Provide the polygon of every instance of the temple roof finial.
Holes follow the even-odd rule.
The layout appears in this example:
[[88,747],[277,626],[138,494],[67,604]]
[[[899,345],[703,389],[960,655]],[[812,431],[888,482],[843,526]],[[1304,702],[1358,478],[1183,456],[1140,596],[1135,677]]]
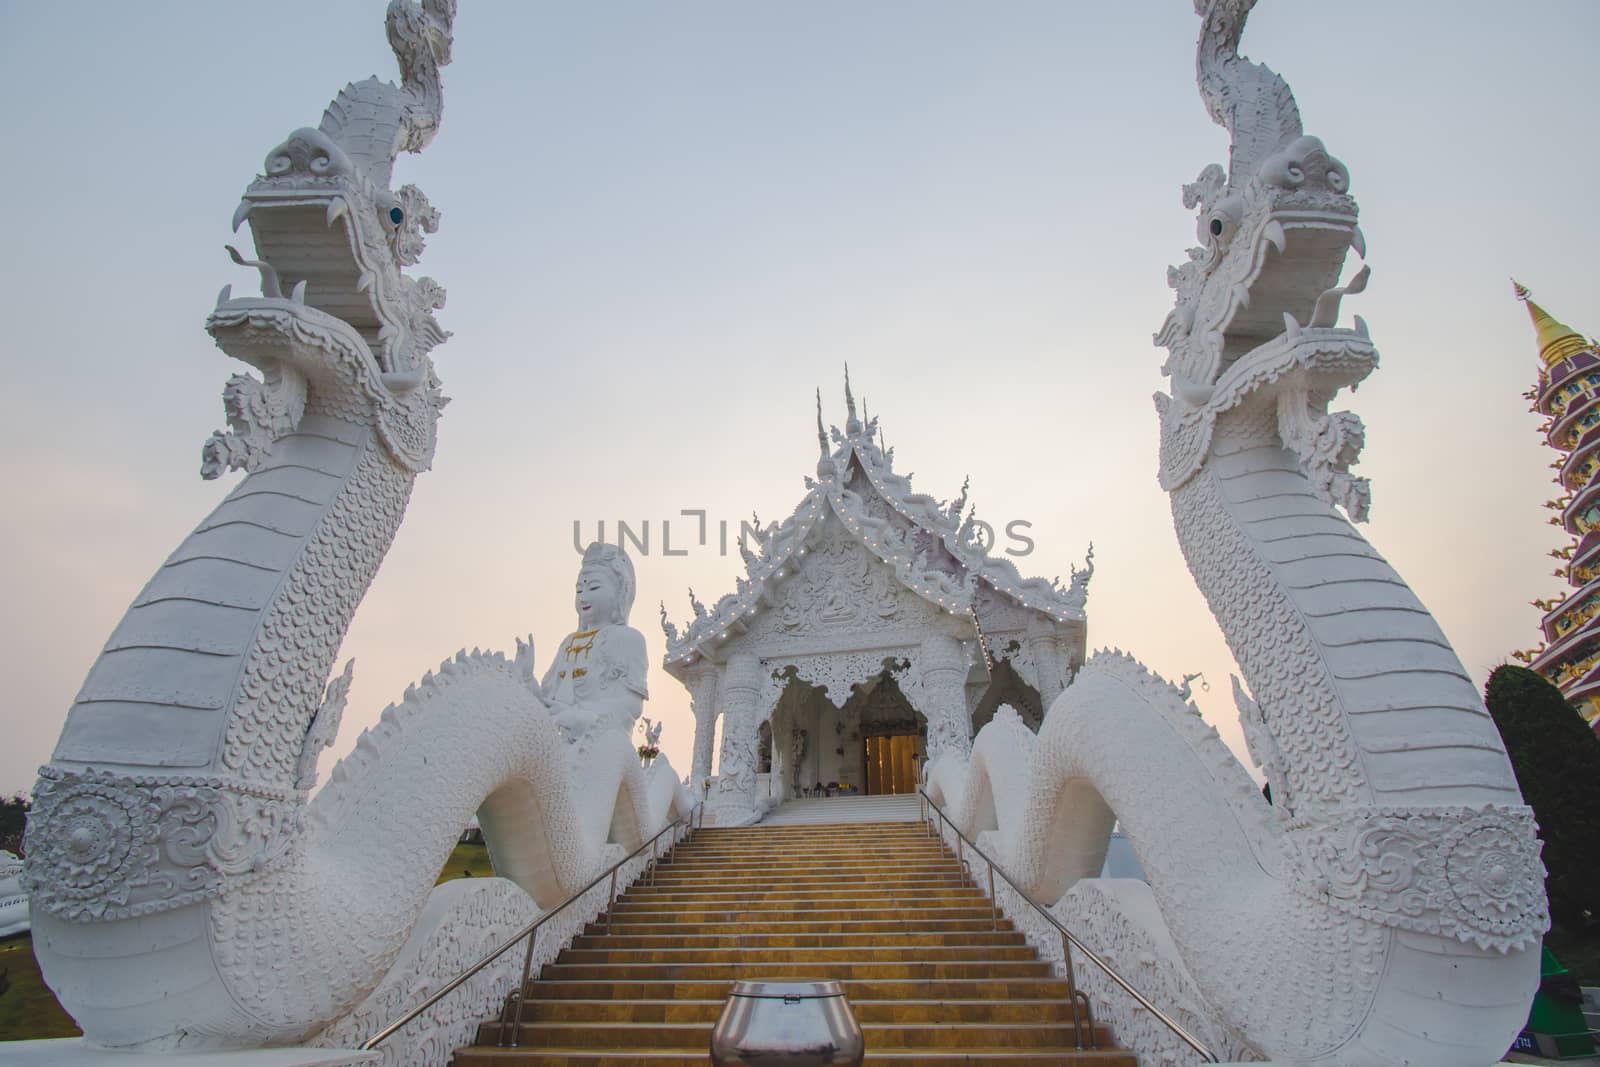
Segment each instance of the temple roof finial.
[[1531,291],[1513,278],[1515,298],[1525,303],[1536,330],[1540,357],[1547,367],[1551,367],[1569,357],[1592,347],[1583,336],[1557,320],[1531,299]]
[[817,393],[817,432],[820,454],[817,470],[818,477],[825,479],[831,477],[833,469],[826,431],[824,425],[822,413],[822,400],[819,387]]
[[851,390],[847,361],[844,368],[845,374],[845,394],[847,410],[846,433],[852,435],[860,433],[863,428],[862,424],[857,415],[855,401]]

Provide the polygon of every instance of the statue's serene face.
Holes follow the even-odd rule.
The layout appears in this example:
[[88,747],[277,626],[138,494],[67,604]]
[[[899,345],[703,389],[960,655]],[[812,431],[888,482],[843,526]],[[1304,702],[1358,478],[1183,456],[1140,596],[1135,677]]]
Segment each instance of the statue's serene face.
[[575,602],[580,630],[589,630],[613,623],[620,601],[620,590],[617,578],[607,567],[586,567],[581,570],[577,581]]

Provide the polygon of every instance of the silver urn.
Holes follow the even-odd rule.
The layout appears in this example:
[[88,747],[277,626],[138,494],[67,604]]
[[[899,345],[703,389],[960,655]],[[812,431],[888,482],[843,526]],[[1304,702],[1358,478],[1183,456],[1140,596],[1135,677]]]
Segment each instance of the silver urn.
[[741,981],[734,984],[711,1037],[711,1062],[718,1067],[844,1067],[859,1067],[864,1057],[864,1036],[838,981],[807,981],[775,982]]

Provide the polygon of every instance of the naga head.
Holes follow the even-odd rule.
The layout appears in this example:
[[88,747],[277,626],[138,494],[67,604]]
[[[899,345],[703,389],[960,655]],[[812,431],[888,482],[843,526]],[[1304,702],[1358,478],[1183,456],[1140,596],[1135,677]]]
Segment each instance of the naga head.
[[[449,62],[455,0],[392,0],[386,26],[403,75],[401,86],[372,79],[347,86],[332,100],[318,128],[299,128],[267,154],[262,173],[248,186],[233,219],[235,229],[248,220],[259,258],[244,262],[261,270],[262,297],[234,299],[226,288],[207,326],[221,347],[261,370],[263,379],[245,378],[246,405],[228,403],[232,432],[214,434],[206,447],[203,473],[212,477],[229,467],[253,469],[272,442],[293,426],[309,403],[373,420],[397,461],[415,471],[431,463],[436,419],[445,403],[429,353],[448,337],[433,314],[445,304],[445,290],[430,278],[405,274],[422,256],[426,235],[437,231],[440,215],[416,185],[389,188],[396,153],[422,150],[437,129],[442,108],[437,68]],[[289,412],[267,427],[247,416],[251,407]],[[319,390],[347,396],[319,401]]]
[[411,75],[409,66],[438,68],[450,64],[453,41],[453,22],[456,12],[456,0],[423,0],[420,4],[405,0],[392,0],[387,11],[386,28],[389,42],[401,62],[404,74]]
[[1170,351],[1162,371],[1172,379],[1170,393],[1156,396],[1163,423],[1162,482],[1170,491],[1187,481],[1203,462],[1216,416],[1239,406],[1277,404],[1282,443],[1299,454],[1319,491],[1360,519],[1366,511],[1366,483],[1347,474],[1360,446],[1359,421],[1348,415],[1329,416],[1325,407],[1338,389],[1358,383],[1377,363],[1360,318],[1355,331],[1334,329],[1341,296],[1363,290],[1369,273],[1364,266],[1343,288],[1338,285],[1349,250],[1366,255],[1348,170],[1314,137],[1304,135],[1294,97],[1281,76],[1238,55],[1237,46],[1252,0],[1196,0],[1203,22],[1197,53],[1197,81],[1209,112],[1231,135],[1230,168],[1210,164],[1183,191],[1184,206],[1197,210],[1198,246],[1188,250],[1188,262],[1168,269],[1168,284],[1176,290],[1176,305],[1154,340]]

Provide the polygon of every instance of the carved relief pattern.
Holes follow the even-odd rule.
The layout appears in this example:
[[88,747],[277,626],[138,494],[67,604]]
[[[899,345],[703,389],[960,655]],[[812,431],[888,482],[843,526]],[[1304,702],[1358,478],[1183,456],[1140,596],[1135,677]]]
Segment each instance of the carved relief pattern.
[[[675,787],[663,811],[652,777],[676,778],[664,757],[643,771],[626,741],[615,747],[622,765],[591,765],[590,774],[625,784],[584,794],[571,776],[554,722],[529,690],[530,653],[514,663],[499,655],[462,653],[428,674],[361,736],[307,811],[309,829],[270,874],[221,896],[209,910],[215,961],[232,996],[251,1007],[262,1033],[277,1035],[342,1016],[371,991],[399,960],[403,975],[414,924],[430,915],[433,874],[446,859],[463,822],[499,785],[519,779],[538,793],[544,833],[490,837],[491,857],[499,870],[527,869],[533,856],[551,881],[544,889],[555,899],[583,885],[601,864],[622,854],[588,837],[579,813],[584,805],[631,804],[639,825],[651,832],[688,808],[686,791]],[[418,793],[415,782],[429,781],[426,793]]]
[[169,784],[93,772],[78,773],[42,768],[26,842],[28,865],[23,879],[33,905],[68,920],[125,918],[200,900],[221,891],[222,876],[205,861],[205,840],[214,832],[218,785],[207,779],[190,779],[187,784]]
[[[1127,916],[1117,904],[1114,889],[1136,892],[1147,889],[1085,882],[1076,887],[1051,912],[1139,990],[1227,1062],[1254,1062],[1264,1058],[1231,1029],[1206,999],[1172,949]],[[1121,1046],[1138,1050],[1142,1067],[1187,1067],[1197,1061],[1193,1050],[1081,954],[1075,956],[1074,978],[1089,997],[1097,1019],[1109,1023]],[[1001,881],[995,887],[1002,907],[1044,957],[1064,971],[1060,934]]]
[[223,752],[223,765],[255,781],[290,786],[294,783],[302,744],[342,637],[394,536],[408,502],[413,477],[395,467],[381,451],[369,448],[305,547],[264,617],[240,684],[239,699],[231,714]]
[[266,382],[249,375],[233,375],[225,385],[223,393],[225,411],[231,428],[229,432],[215,431],[202,449],[202,478],[215,479],[228,470],[254,471],[259,467],[274,442],[296,426],[304,410],[306,399],[306,381],[299,373],[279,369]]
[[[521,889],[501,879],[470,879],[448,887],[464,895],[438,925],[421,933],[425,939],[410,959],[404,954],[380,985],[354,1010],[316,1037],[312,1043],[325,1048],[354,1048],[427,998],[446,979],[467,969],[539,915],[539,910]],[[456,1049],[472,1044],[480,1023],[497,1015],[520,976],[522,951],[507,952],[379,1047],[385,1067],[447,1067]],[[535,968],[548,961],[553,931],[542,930],[539,939],[546,952],[535,951]]]
[[766,679],[764,667],[753,656],[741,655],[732,658],[723,670],[720,700],[723,706],[724,723],[716,789],[712,799],[715,805],[745,808],[754,806],[757,747],[757,702]]
[[1282,803],[1295,804],[1302,795],[1308,802],[1356,804],[1364,793],[1365,779],[1340,711],[1341,703],[1323,659],[1295,604],[1271,573],[1223,503],[1211,475],[1195,478],[1171,495],[1174,520],[1185,559],[1250,684],[1254,698],[1268,716],[1269,726],[1284,760],[1284,781],[1274,784]]
[[840,653],[787,657],[782,662],[794,665],[796,674],[802,681],[823,690],[829,701],[837,708],[842,708],[851,697],[853,687],[878,675],[885,669],[885,660],[905,659],[916,653],[916,648],[906,647]]
[[780,648],[785,640],[812,634],[868,633],[904,625],[903,613],[908,599],[891,573],[835,519],[830,519],[815,547],[799,565],[799,572],[781,585],[776,605],[757,620],[751,631],[763,650]]
[[907,698],[927,720],[926,752],[931,762],[947,752],[965,758],[971,747],[970,721],[966,709],[965,686],[969,662],[961,643],[945,635],[935,633],[925,640],[912,658],[909,674],[915,679],[901,686]]
[[718,713],[717,696],[719,685],[719,673],[714,667],[703,667],[689,675],[692,709],[695,719],[695,730],[691,782],[696,790],[701,788],[700,783],[710,776],[713,763],[715,738],[715,721]]
[[[520,889],[502,880],[478,879],[452,882],[436,891],[454,897],[438,909],[440,917],[432,923],[426,914],[385,980],[354,1010],[321,1033],[310,1043],[323,1048],[354,1048],[429,996],[445,981],[475,963],[537,917],[540,911]],[[482,1021],[498,1017],[519,976],[524,954],[521,944],[417,1018],[379,1047],[382,1067],[448,1067],[456,1050],[473,1043]],[[608,887],[604,882],[545,923],[538,935],[532,962],[534,974],[557,957],[607,906]],[[649,857],[641,856],[619,869],[618,884],[630,883],[643,873]]]
[[125,775],[89,770],[78,772],[45,767],[36,790],[27,847],[29,862],[26,876],[34,904],[68,921],[103,920],[134,917],[179,907],[219,895],[240,876],[253,874],[281,854],[300,825],[300,797],[292,791],[256,790],[215,776]]
[[1502,952],[1537,944],[1549,921],[1532,812],[1525,808],[1487,806],[1478,809],[1385,807],[1361,809],[1294,821],[1286,831],[1286,880],[1299,893],[1364,920],[1409,931],[1453,937]]

